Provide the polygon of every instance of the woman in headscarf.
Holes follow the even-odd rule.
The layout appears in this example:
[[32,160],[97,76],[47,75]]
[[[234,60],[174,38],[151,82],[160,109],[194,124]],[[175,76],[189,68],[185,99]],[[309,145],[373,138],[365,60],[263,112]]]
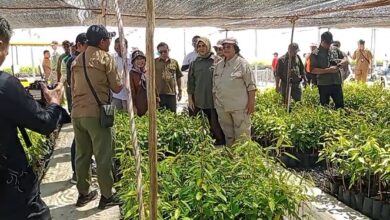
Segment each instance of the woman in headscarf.
[[131,58],[132,66],[130,73],[131,92],[134,109],[134,113],[135,113],[139,116],[143,116],[147,111],[148,106],[147,97],[147,88],[146,77],[145,73],[146,73],[145,67],[146,63],[146,58],[143,52],[139,50],[135,50],[132,54]]
[[218,116],[216,110],[214,106],[212,90],[213,86],[213,71],[215,63],[216,56],[211,52],[211,47],[210,42],[207,38],[201,37],[196,44],[196,48],[198,53],[198,57],[191,63],[189,72],[188,77],[187,88],[189,103],[189,108],[195,112],[203,112],[207,116],[210,126],[213,138],[216,138],[215,145],[223,145],[225,142],[225,138],[220,125],[218,121]]

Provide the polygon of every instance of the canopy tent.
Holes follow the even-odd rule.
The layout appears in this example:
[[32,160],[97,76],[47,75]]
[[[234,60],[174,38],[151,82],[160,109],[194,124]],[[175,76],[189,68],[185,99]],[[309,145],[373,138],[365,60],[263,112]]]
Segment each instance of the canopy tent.
[[[254,28],[261,29],[290,27],[292,18],[297,17],[296,26],[301,27],[313,26],[342,28],[353,27],[390,27],[390,17],[388,13],[390,6],[390,0],[294,0],[156,0],[156,27],[183,27],[212,26],[230,30],[249,29]],[[9,20],[13,28],[51,27],[88,25],[101,22],[103,14],[107,25],[116,26],[117,23],[114,4],[114,0],[7,0],[0,3],[1,15]],[[145,4],[143,0],[120,0],[124,26],[141,27],[146,26]]]

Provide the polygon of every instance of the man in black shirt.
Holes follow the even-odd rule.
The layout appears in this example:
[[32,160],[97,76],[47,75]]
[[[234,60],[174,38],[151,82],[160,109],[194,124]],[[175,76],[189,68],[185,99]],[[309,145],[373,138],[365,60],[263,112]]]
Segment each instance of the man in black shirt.
[[344,103],[342,85],[342,79],[340,69],[341,68],[348,63],[347,58],[343,56],[342,52],[337,48],[331,46],[333,39],[333,35],[329,32],[324,32],[321,36],[321,43],[318,49],[312,52],[310,59],[311,64],[310,69],[312,73],[317,75],[317,80],[320,98],[321,105],[325,106],[329,105],[331,97],[335,105],[336,109],[344,107]]
[[[43,93],[48,104],[46,106],[42,106],[27,93],[17,78],[4,72],[0,71],[0,157],[0,219],[15,220],[24,219],[33,220],[42,220],[51,219],[49,209],[40,197],[39,183],[37,177],[28,163],[24,150],[18,137],[18,129],[24,133],[26,128],[39,133],[48,135],[56,128],[58,124],[65,121],[69,122],[70,119],[65,110],[59,105],[64,93],[63,85],[59,83],[55,90],[48,90],[46,86],[42,84],[43,88]],[[0,67],[8,54],[9,43],[11,36],[11,29],[9,23],[4,18],[0,17]],[[27,134],[24,138],[27,143],[29,142]]]

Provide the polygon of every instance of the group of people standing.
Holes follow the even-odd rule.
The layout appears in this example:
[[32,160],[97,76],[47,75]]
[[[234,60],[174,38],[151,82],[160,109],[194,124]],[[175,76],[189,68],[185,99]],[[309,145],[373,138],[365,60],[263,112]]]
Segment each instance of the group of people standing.
[[[71,99],[68,99],[75,136],[72,146],[72,165],[74,172],[72,180],[76,183],[79,194],[76,206],[80,207],[97,198],[97,190],[90,191],[91,163],[96,163],[96,172],[100,189],[102,195],[98,208],[103,209],[109,206],[120,204],[118,197],[113,193],[112,188],[114,182],[112,169],[113,147],[113,132],[111,128],[102,126],[100,119],[102,112],[101,105],[111,104],[121,111],[129,109],[128,92],[125,86],[127,78],[129,81],[134,112],[139,116],[145,115],[148,107],[147,84],[148,73],[145,67],[146,63],[146,55],[140,50],[134,50],[130,55],[122,54],[119,37],[115,41],[114,47],[116,54],[109,54],[109,48],[115,33],[109,32],[103,25],[91,25],[85,33],[80,33],[75,40],[75,48],[67,62],[60,64],[66,66],[66,76],[65,85],[70,88]],[[240,49],[236,40],[231,37],[220,41],[214,47],[216,54],[212,52],[211,42],[206,38],[195,36],[193,40],[194,51],[185,59],[184,65],[180,68],[179,62],[169,57],[170,47],[164,42],[159,43],[156,48],[159,56],[155,59],[156,101],[160,109],[177,112],[177,103],[182,97],[182,71],[188,70],[187,92],[189,109],[193,115],[204,114],[209,121],[211,133],[215,140],[214,144],[230,146],[242,137],[249,139],[251,129],[250,114],[254,112],[256,87],[255,76],[248,63],[240,54]],[[124,63],[128,64],[127,68],[128,72],[124,71]],[[93,155],[96,162],[90,162]],[[126,50],[128,45],[125,39]]]
[[[347,79],[350,74],[350,69],[349,54],[345,53],[340,50],[341,43],[338,41],[333,41],[333,37],[332,33],[328,31],[321,34],[321,41],[319,47],[315,44],[311,44],[310,48],[311,52],[305,56],[305,64],[298,54],[299,48],[298,44],[294,43],[290,44],[286,54],[279,58],[276,52],[272,62],[272,69],[275,76],[276,90],[281,93],[285,102],[289,93],[294,101],[300,101],[302,94],[302,84],[306,86],[311,85],[317,86],[319,91],[321,105],[328,106],[332,97],[336,109],[344,107],[344,100],[342,88],[343,81]],[[355,73],[355,80],[362,83],[366,83],[371,66],[373,57],[370,51],[364,47],[364,40],[359,40],[357,49],[350,58],[356,60]],[[291,90],[288,92],[287,85],[291,85]]]

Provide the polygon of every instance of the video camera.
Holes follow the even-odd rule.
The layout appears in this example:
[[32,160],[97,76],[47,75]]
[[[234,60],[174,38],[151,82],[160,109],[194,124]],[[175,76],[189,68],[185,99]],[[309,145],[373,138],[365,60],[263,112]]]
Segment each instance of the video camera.
[[47,85],[48,89],[51,90],[56,88],[57,84],[52,85],[48,85],[47,82],[48,81],[42,80],[37,80],[30,84],[30,85],[27,89],[28,93],[37,101],[44,105],[47,104],[47,103],[44,97],[43,92],[42,84],[43,84]]

